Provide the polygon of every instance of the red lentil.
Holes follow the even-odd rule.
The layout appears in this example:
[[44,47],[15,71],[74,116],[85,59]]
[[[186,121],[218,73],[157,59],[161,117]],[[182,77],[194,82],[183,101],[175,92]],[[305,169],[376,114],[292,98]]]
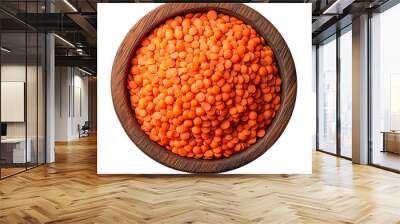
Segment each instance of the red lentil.
[[268,127],[280,106],[281,101],[280,94],[282,82],[272,49],[266,44],[267,40],[258,35],[254,29],[237,18],[218,13],[214,9],[204,13],[188,14],[184,17],[178,16],[160,25],[144,39],[131,60],[132,64],[129,73],[127,87],[129,89],[131,104],[137,119],[143,130],[152,140],[163,146],[168,150],[181,156],[199,159],[218,159],[230,156],[235,153],[245,150],[259,138],[264,137]]

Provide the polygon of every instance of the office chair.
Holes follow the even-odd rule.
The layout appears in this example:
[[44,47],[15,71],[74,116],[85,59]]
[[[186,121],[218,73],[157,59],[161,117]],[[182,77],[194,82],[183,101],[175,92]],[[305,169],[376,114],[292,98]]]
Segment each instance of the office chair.
[[85,121],[84,125],[80,127],[79,126],[81,125],[78,125],[79,133],[79,138],[82,137],[87,137],[89,134],[90,124],[89,126],[89,121]]

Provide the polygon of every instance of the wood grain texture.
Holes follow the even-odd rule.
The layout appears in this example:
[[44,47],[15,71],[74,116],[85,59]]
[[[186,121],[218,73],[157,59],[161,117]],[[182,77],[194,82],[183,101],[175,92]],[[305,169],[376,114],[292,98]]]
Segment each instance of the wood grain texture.
[[0,181],[0,224],[25,223],[139,223],[147,224],[168,223],[180,224],[221,223],[237,224],[246,223],[278,223],[282,224],[303,223],[368,223],[375,224],[380,223],[389,224],[400,223],[400,175],[372,167],[353,164],[349,161],[318,152],[313,151],[313,175],[160,175],[156,176],[136,175],[96,175],[96,138],[92,136],[72,142],[56,144],[56,163],[42,166]]
[[[288,123],[294,108],[297,90],[297,81],[295,67],[291,54],[287,45],[277,29],[264,17],[256,11],[249,7],[243,4],[233,3],[183,3],[179,4],[165,4],[157,8],[149,13],[144,17],[130,30],[120,46],[114,61],[112,72],[111,90],[114,106],[119,119],[127,134],[138,147],[151,158],[167,166],[181,171],[199,173],[215,173],[228,171],[242,166],[256,159],[268,150],[276,141],[280,136]],[[143,38],[158,25],[167,19],[179,15],[184,15],[190,12],[203,12],[211,9],[214,9],[220,12],[239,18],[256,29],[259,34],[265,38],[274,51],[282,79],[281,106],[271,124],[268,128],[265,136],[242,152],[235,154],[228,158],[224,158],[219,160],[198,160],[181,157],[163,148],[156,143],[152,142],[149,138],[140,128],[135,117],[134,112],[131,108],[128,91],[126,87],[126,82],[131,59],[133,54]]]

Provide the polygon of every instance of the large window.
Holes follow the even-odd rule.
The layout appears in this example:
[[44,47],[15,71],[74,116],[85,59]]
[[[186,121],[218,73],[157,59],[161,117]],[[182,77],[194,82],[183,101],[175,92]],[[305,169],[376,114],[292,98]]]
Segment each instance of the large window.
[[345,157],[352,158],[352,33],[351,26],[349,26],[343,30],[339,40],[340,46],[340,55],[339,59],[340,63],[340,154]]
[[382,13],[376,14],[371,18],[371,61],[371,93],[370,102],[371,106],[370,117],[371,123],[370,135],[372,143],[370,158],[373,164],[397,170],[400,170],[400,64],[398,58],[398,54],[400,51],[400,34],[398,31],[398,26],[400,19],[400,4],[399,4]]
[[352,26],[349,25],[326,40],[319,44],[317,55],[318,99],[318,133],[317,146],[319,150],[347,158],[352,158]]
[[318,50],[318,87],[318,143],[317,148],[321,150],[332,153],[336,153],[336,125],[336,75],[336,37],[334,36],[324,43],[319,45]]

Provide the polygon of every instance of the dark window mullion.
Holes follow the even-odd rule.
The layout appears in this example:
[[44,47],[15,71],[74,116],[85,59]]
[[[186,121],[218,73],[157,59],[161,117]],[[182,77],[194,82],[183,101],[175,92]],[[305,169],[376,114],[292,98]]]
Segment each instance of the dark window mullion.
[[[27,164],[27,158],[28,160],[27,151],[28,146],[27,137],[27,123],[28,125],[27,118],[27,79],[28,67],[27,69],[28,63],[28,27],[26,23],[25,28],[25,85],[24,92],[25,90],[24,97],[25,95],[24,106],[24,112],[25,130],[25,169],[26,171],[28,167]],[[25,2],[25,21],[27,21],[27,0]]]
[[[39,164],[39,83],[39,58],[39,32],[36,32],[36,166],[40,165]],[[37,0],[36,3],[36,13],[39,13],[39,1]]]
[[[43,99],[44,105],[44,137],[43,135],[44,143],[44,164],[47,163],[47,150],[48,152],[47,145],[48,145],[47,138],[47,124],[48,126],[47,117],[47,82],[48,76],[47,78],[48,73],[47,62],[47,51],[48,35],[49,35],[46,31],[44,34],[44,57],[43,55],[44,61],[44,67],[42,70],[42,81],[44,78],[44,101]],[[45,0],[44,5],[45,3],[45,13],[48,13],[48,6],[49,4],[47,0]],[[44,72],[44,77],[43,75]]]
[[317,43],[315,51],[316,53],[316,60],[315,58],[316,64],[316,75],[315,73],[316,81],[316,148],[318,151],[319,147],[319,46]]
[[371,84],[372,78],[372,65],[371,61],[372,51],[372,32],[371,27],[372,13],[370,10],[368,13],[367,28],[368,26],[367,35],[367,47],[368,45],[367,62],[368,66],[367,73],[367,82],[368,88],[367,93],[368,91],[367,100],[368,106],[367,116],[368,122],[367,126],[368,138],[367,136],[368,146],[367,144],[368,152],[367,159],[368,164],[373,164],[373,160],[372,129],[372,82]]
[[341,106],[341,90],[340,86],[341,82],[341,74],[340,53],[340,36],[341,34],[339,29],[336,33],[336,152],[337,156],[341,157]]

